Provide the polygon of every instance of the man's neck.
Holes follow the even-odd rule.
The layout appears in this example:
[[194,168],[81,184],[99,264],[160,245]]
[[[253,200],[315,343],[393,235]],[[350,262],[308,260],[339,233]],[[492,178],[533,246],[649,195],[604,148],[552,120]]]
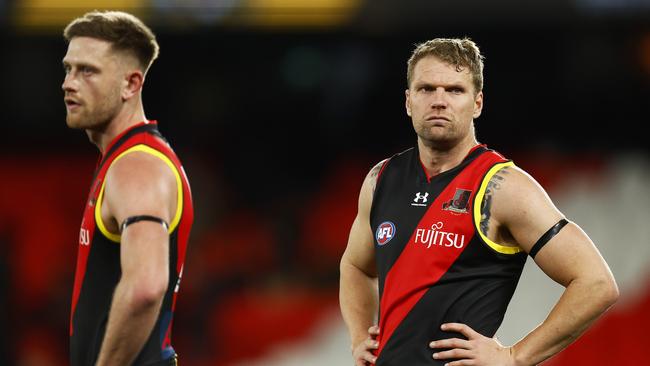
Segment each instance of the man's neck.
[[120,134],[133,126],[146,120],[143,109],[140,105],[139,108],[136,108],[130,111],[124,110],[103,127],[98,129],[90,129],[86,131],[91,142],[96,145],[102,154],[104,154],[109,144]]
[[463,160],[474,146],[478,145],[476,138],[472,135],[459,143],[449,147],[440,147],[433,144],[427,144],[418,137],[418,146],[420,159],[428,177],[434,176],[458,166]]

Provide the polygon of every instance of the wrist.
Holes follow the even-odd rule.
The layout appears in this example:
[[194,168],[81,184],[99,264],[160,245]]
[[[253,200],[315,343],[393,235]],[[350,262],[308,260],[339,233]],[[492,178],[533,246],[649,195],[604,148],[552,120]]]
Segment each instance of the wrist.
[[508,349],[510,354],[511,364],[513,366],[533,366],[526,358],[524,354],[514,346],[509,346]]
[[362,343],[367,338],[360,338],[356,339],[352,339],[352,341],[350,345],[350,349],[354,352],[354,351],[358,345]]

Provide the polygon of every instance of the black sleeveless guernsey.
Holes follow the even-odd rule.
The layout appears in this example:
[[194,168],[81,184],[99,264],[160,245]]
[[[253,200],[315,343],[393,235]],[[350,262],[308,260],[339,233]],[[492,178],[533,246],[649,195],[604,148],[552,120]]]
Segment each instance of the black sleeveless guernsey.
[[176,355],[171,343],[171,330],[173,314],[185,256],[188,239],[193,220],[193,207],[189,183],[181,164],[174,152],[157,130],[156,121],[146,121],[125,131],[111,142],[97,167],[83,216],[79,238],[76,270],[72,301],[70,329],[70,357],[72,366],[91,366],[96,363],[106,328],[113,292],[121,276],[120,257],[120,235],[107,230],[101,218],[101,207],[106,173],[113,162],[132,152],[143,152],[161,159],[175,174],[177,185],[177,210],[169,226],[169,283],[158,318],[151,334],[133,365],[145,365],[158,364],[166,360],[174,361]]
[[370,215],[371,227],[375,234],[375,252],[379,280],[380,310],[379,322],[380,332],[377,366],[396,366],[443,365],[451,360],[437,361],[431,357],[435,351],[427,346],[431,341],[457,337],[463,339],[463,335],[440,331],[441,324],[451,322],[465,323],[481,334],[492,337],[501,323],[526,261],[526,253],[519,248],[503,246],[493,242],[480,232],[481,206],[489,180],[500,169],[514,164],[481,144],[471,150],[460,165],[431,178],[427,178],[416,147],[394,156],[385,162],[378,178]]

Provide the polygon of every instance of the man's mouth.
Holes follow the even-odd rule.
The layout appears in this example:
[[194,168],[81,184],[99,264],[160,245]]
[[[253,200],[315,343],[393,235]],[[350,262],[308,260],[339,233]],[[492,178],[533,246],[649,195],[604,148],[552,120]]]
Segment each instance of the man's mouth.
[[65,98],[64,101],[67,107],[70,108],[75,108],[81,105],[81,103],[75,99],[71,98]]
[[449,122],[450,120],[450,119],[444,116],[436,115],[431,115],[433,116],[429,116],[424,120],[429,121],[445,121]]

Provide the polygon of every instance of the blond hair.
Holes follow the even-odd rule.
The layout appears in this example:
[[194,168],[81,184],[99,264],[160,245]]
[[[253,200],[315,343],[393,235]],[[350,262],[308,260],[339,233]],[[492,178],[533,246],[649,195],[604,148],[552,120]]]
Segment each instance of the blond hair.
[[461,71],[467,68],[472,76],[476,94],[483,89],[483,58],[478,47],[471,39],[467,38],[460,39],[456,38],[452,39],[446,38],[436,38],[417,45],[407,63],[407,85],[410,87],[415,66],[420,59],[429,56],[434,56],[442,61],[455,66],[457,71]]
[[92,11],[74,20],[65,27],[63,34],[65,39],[69,42],[75,37],[89,37],[103,40],[111,43],[114,50],[124,51],[133,55],[138,61],[145,72],[159,55],[159,47],[154,34],[141,20],[130,14],[119,11]]

